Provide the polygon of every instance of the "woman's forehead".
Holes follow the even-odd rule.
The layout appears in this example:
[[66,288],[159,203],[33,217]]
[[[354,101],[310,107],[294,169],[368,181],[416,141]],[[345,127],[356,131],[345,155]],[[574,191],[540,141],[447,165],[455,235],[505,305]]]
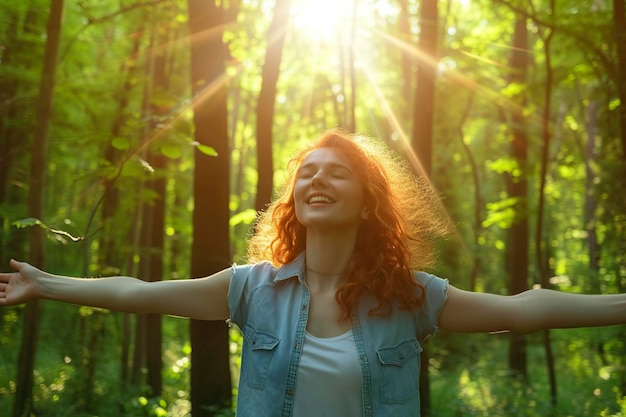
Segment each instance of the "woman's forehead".
[[337,148],[327,147],[323,147],[311,151],[304,159],[301,164],[301,166],[310,165],[342,165],[349,168],[352,166],[350,159],[346,157],[345,153]]

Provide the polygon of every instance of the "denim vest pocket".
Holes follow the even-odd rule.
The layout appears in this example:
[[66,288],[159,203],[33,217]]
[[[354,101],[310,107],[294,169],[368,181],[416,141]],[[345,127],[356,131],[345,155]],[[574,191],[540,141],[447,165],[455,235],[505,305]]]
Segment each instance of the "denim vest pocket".
[[257,331],[255,327],[250,324],[246,324],[243,331],[245,341],[243,354],[248,356],[246,366],[241,369],[242,373],[241,377],[249,387],[259,389],[264,389],[266,384],[270,364],[279,341],[279,339],[268,333]]
[[385,403],[403,403],[418,393],[418,384],[420,369],[420,353],[423,350],[416,338],[410,338],[394,346],[384,347],[377,350],[377,355],[380,363],[381,391],[382,401]]

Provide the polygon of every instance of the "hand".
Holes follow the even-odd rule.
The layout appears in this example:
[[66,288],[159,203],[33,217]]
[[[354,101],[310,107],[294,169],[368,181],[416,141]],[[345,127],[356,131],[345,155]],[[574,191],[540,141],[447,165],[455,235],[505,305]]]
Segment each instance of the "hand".
[[0,273],[0,306],[10,306],[25,303],[38,297],[37,277],[46,274],[28,263],[11,260],[9,265],[18,272],[6,273]]

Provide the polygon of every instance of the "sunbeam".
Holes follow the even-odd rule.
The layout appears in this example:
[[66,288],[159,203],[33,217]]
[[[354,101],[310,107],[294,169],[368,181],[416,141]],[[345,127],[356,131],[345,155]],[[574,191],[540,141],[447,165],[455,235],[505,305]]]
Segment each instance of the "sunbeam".
[[[361,68],[376,96],[380,105],[384,111],[386,117],[392,127],[394,132],[399,136],[399,140],[406,158],[416,174],[425,178],[431,187],[435,188],[431,181],[429,173],[426,172],[418,156],[410,144],[410,140],[408,136],[401,126],[388,101],[384,96],[380,87],[376,81],[373,75],[366,67],[362,66]],[[440,200],[439,209],[446,215],[448,222],[452,223],[452,219]]]
[[448,79],[456,84],[475,92],[480,96],[510,111],[523,112],[523,106],[504,96],[498,92],[490,89],[463,75],[457,71],[451,68],[447,68],[442,71],[437,61],[420,51],[413,45],[403,40],[399,39],[379,30],[375,30],[376,34],[389,43],[405,52],[407,52],[417,60],[440,72],[441,76]]
[[[429,185],[432,189],[436,190],[435,185],[431,182],[430,174],[426,172],[420,159],[411,145],[409,136],[407,135],[390,106],[389,102],[385,97],[373,74],[366,66],[362,65],[360,68],[364,74],[370,86],[371,86],[378,101],[385,114],[385,116],[393,130],[398,136],[401,147],[405,157],[415,173],[420,176],[426,179]],[[456,224],[453,220],[441,199],[437,200],[439,212],[445,215],[447,223],[451,225]],[[454,228],[454,236],[461,243],[465,250],[470,252],[460,235],[458,229]]]

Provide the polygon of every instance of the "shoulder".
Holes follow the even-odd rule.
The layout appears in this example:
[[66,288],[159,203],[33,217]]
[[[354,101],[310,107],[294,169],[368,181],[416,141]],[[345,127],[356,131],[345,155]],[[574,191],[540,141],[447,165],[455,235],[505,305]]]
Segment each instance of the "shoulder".
[[449,282],[448,280],[426,272],[420,271],[414,271],[413,274],[414,279],[420,286],[424,288],[425,293],[424,295],[426,299],[439,299],[443,302],[447,299],[448,293]]
[[428,339],[426,338],[437,333],[439,328],[437,323],[448,298],[449,283],[447,279],[441,278],[435,275],[421,271],[414,271],[413,275],[416,282],[422,286],[424,292],[423,295],[421,308],[417,309],[415,312],[419,319],[420,325],[417,333],[421,341]]
[[262,280],[269,281],[273,280],[280,270],[269,262],[263,261],[258,263],[238,265],[239,264],[233,264],[231,268],[231,278],[239,280],[249,280],[251,279],[257,281]]

